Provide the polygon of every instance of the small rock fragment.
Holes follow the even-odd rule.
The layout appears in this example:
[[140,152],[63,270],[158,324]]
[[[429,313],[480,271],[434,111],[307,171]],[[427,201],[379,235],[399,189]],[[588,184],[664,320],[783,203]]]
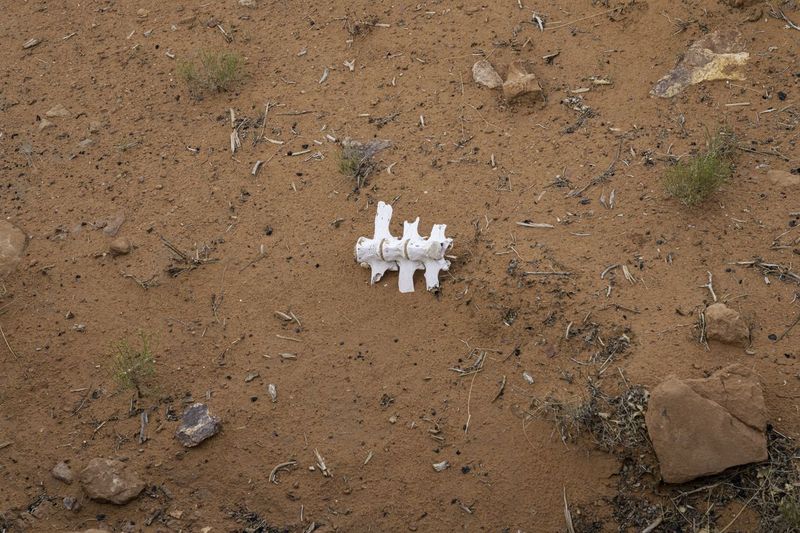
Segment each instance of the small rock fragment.
[[240,6],[246,7],[253,8],[257,7],[257,0],[239,0],[238,2]]
[[89,132],[92,133],[98,133],[102,127],[102,123],[99,121],[94,120],[96,121],[90,121],[89,126]]
[[178,21],[178,25],[184,26],[190,29],[194,27],[196,23],[197,18],[196,15],[189,15],[185,17],[184,17]]
[[71,484],[74,478],[74,475],[70,467],[63,461],[56,464],[51,471],[51,473],[54,478],[67,484]]
[[750,333],[748,325],[738,312],[728,307],[722,303],[716,303],[707,307],[704,314],[705,318],[706,336],[708,340],[715,340],[723,343],[746,346],[750,345]]
[[244,379],[245,383],[248,383],[252,381],[256,378],[260,376],[258,372],[251,372],[246,375]]
[[107,502],[122,505],[136,498],[144,490],[145,484],[129,466],[120,461],[100,458],[95,458],[90,461],[88,465],[80,474],[80,480],[83,490],[90,499],[101,502]]
[[24,42],[21,48],[25,49],[29,49],[34,47],[39,44],[40,44],[40,40],[36,38],[31,38]]
[[503,92],[507,101],[526,101],[531,103],[543,99],[543,91],[533,71],[533,62],[525,60],[518,60],[513,62],[509,66],[506,80],[503,84]]
[[180,427],[176,430],[176,438],[186,447],[194,447],[218,433],[221,427],[220,421],[211,415],[207,405],[200,403],[195,403],[187,408],[183,415]]
[[450,467],[450,463],[445,460],[438,463],[433,463],[432,465],[435,471],[440,472],[444,471],[445,470]]
[[61,104],[57,104],[54,106],[45,113],[45,116],[51,118],[64,118],[70,116],[70,112]]
[[111,254],[115,256],[124,255],[130,253],[133,247],[132,243],[130,239],[126,237],[118,237],[111,242],[109,246],[109,250]]
[[81,507],[80,501],[73,497],[68,496],[63,499],[63,505],[66,510],[74,512],[78,512]]
[[95,141],[91,138],[87,138],[82,140],[78,143],[79,148],[87,148],[93,145]]
[[137,10],[137,16],[140,18],[145,18],[149,15],[149,11],[147,9],[141,8]]
[[755,375],[748,368],[732,364],[704,379],[681,380],[673,376],[661,383],[652,391],[645,419],[648,432],[658,459],[663,480],[668,483],[683,483],[699,477],[715,474],[734,466],[766,460],[768,456],[766,434],[766,408],[761,387]]
[[497,88],[503,85],[502,79],[488,60],[483,59],[478,61],[473,65],[472,70],[473,78],[476,83],[491,89]]
[[268,386],[268,392],[270,396],[272,402],[275,403],[277,402],[277,392],[276,385],[271,383]]
[[21,230],[13,224],[5,220],[0,220],[0,279],[4,278],[14,270],[20,262],[27,246],[27,235]]
[[124,212],[120,212],[105,222],[105,226],[102,231],[107,235],[112,237],[116,236],[120,228],[126,219]]
[[54,123],[48,120],[43,118],[44,119],[41,119],[39,123],[38,130],[41,131],[54,127],[55,125]]
[[767,173],[767,178],[775,185],[782,187],[791,187],[800,185],[800,175],[781,170],[769,170]]

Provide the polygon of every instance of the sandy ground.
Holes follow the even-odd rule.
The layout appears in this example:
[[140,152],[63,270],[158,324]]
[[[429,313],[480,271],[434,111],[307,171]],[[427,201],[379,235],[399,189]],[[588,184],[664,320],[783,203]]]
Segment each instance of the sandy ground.
[[[790,438],[799,434],[798,329],[774,342],[799,312],[797,287],[732,263],[757,257],[787,265],[798,262],[797,230],[773,241],[796,224],[800,188],[781,188],[764,178],[768,169],[798,169],[799,33],[773,18],[708,0],[694,2],[565,0],[554,4],[503,2],[261,2],[253,9],[235,2],[61,1],[6,2],[0,33],[0,213],[32,236],[22,267],[4,283],[0,324],[16,356],[0,344],[0,445],[0,531],[67,531],[96,527],[117,531],[240,531],[246,526],[231,514],[247,508],[279,531],[379,531],[564,531],[564,493],[572,506],[602,513],[618,490],[619,459],[584,440],[563,444],[551,421],[525,415],[534,397],[580,398],[590,376],[613,391],[623,380],[651,388],[668,374],[698,378],[735,361],[753,368],[762,379],[771,422]],[[356,238],[371,234],[377,200],[394,201],[395,224],[420,216],[423,235],[433,223],[447,223],[455,257],[438,295],[427,293],[419,273],[415,294],[399,294],[394,273],[374,287],[352,257]],[[707,131],[726,122],[752,151],[739,153],[734,179],[700,209],[688,209],[666,195],[660,181],[670,158],[702,147]],[[671,100],[650,97],[648,91],[692,42],[709,30],[739,25],[751,56],[744,81],[695,85]],[[126,458],[150,485],[144,495],[122,508],[86,500],[77,514],[63,509],[61,498],[81,495],[79,484],[65,485],[50,477],[52,465],[66,459],[77,471],[93,457]],[[234,50],[243,56],[248,77],[232,91],[193,100],[176,74],[177,64],[202,50]],[[472,83],[471,66],[484,55],[502,71],[514,58],[532,59],[548,100],[536,106],[507,106],[500,94]],[[708,350],[695,340],[697,311],[710,301],[706,271],[713,272],[715,292],[750,319],[754,332],[751,351],[714,343]],[[109,369],[113,343],[141,332],[153,336],[157,372],[151,389],[141,397],[117,386]],[[377,156],[381,166],[359,194],[339,171],[339,147],[325,138],[391,139],[393,147]],[[181,412],[190,399],[206,402],[223,423],[223,432],[195,449],[182,449],[167,411]],[[286,144],[252,143],[252,133],[231,156],[229,111],[255,119],[270,102],[266,134]],[[632,345],[604,367],[586,363],[599,349],[583,339],[591,328],[606,340],[627,333]],[[164,270],[175,262],[161,238],[188,252],[204,251],[214,261],[173,277]],[[112,258],[102,226],[123,214],[120,232],[137,246],[131,254]],[[560,101],[581,87],[595,116],[574,128],[579,115]],[[472,348],[488,350],[483,372],[462,378],[451,368],[466,365]],[[58,103],[70,112],[40,132],[39,120]],[[382,25],[352,38],[347,25],[372,17]],[[567,193],[585,186],[614,162],[613,175],[574,197]],[[269,483],[271,468],[292,458],[299,466]],[[626,264],[637,281],[627,282],[619,268],[601,280],[600,272],[612,264]],[[332,477],[311,470],[315,448],[324,456]],[[150,414],[146,443],[137,442],[141,409]],[[571,271],[569,277],[525,276],[523,271]],[[553,230],[519,227],[522,219],[552,224]],[[545,32],[529,22],[534,10],[546,18]],[[617,198],[612,211],[598,201],[613,190]],[[286,323],[274,311],[295,312],[299,322]],[[619,527],[607,511],[599,531]],[[610,79],[608,87],[591,85],[590,76]],[[431,465],[445,459],[453,466],[439,473]],[[255,178],[250,172],[256,160],[267,161]],[[277,385],[277,403],[266,393],[269,382]]]

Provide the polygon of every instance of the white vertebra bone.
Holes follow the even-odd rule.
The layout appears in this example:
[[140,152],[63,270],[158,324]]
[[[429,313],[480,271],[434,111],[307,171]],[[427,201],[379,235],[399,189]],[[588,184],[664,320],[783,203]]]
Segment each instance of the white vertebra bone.
[[356,243],[355,252],[356,259],[364,268],[371,268],[371,284],[378,282],[387,270],[399,270],[399,289],[401,293],[414,292],[413,274],[417,270],[424,269],[427,289],[433,290],[439,287],[438,275],[440,271],[449,269],[450,262],[445,259],[445,253],[452,245],[452,239],[445,237],[446,224],[433,225],[430,237],[426,238],[420,236],[418,232],[419,218],[412,222],[404,222],[404,230],[402,238],[398,239],[392,236],[389,229],[392,215],[392,206],[381,201],[378,205],[375,220],[375,230],[372,238],[360,237]]

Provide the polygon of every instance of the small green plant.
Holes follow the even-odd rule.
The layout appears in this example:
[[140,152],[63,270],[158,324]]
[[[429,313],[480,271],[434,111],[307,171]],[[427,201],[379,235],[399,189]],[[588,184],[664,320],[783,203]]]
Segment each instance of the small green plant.
[[732,160],[736,146],[734,137],[731,131],[726,129],[721,129],[714,136],[709,138],[706,150],[692,157],[687,161],[682,160],[668,170],[664,178],[664,184],[668,193],[686,205],[691,206],[699,204],[719,189],[721,185],[731,177],[733,170]]
[[243,79],[243,60],[237,53],[229,52],[201,51],[197,59],[178,63],[178,75],[186,82],[190,93],[197,98],[205,92],[220,92],[229,90],[233,85]]
[[112,372],[114,378],[121,387],[127,389],[136,389],[140,396],[149,379],[155,374],[155,363],[152,352],[150,337],[141,331],[139,337],[139,347],[133,347],[126,338],[113,344]]
[[341,173],[356,180],[356,188],[360,188],[362,175],[362,163],[363,159],[361,155],[355,150],[343,148],[340,156],[339,167]]
[[367,179],[372,172],[375,171],[377,165],[373,158],[377,153],[391,146],[391,142],[387,140],[376,139],[363,143],[349,139],[345,139],[342,143],[342,149],[340,154],[339,167],[341,173],[351,178],[355,181],[355,191],[358,191],[366,185]]

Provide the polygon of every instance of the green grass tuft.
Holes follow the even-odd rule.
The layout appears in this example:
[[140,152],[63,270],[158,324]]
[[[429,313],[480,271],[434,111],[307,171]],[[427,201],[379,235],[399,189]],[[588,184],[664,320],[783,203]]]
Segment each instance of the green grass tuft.
[[722,129],[709,139],[706,150],[692,157],[688,160],[682,160],[668,170],[664,178],[664,185],[668,193],[688,206],[694,206],[704,201],[721,187],[731,176],[733,172],[733,165],[732,160],[736,145],[732,132],[726,129]]
[[193,96],[198,97],[205,93],[227,91],[244,78],[242,57],[237,54],[230,52],[223,52],[201,51],[197,59],[179,63],[177,72],[179,77],[183,79],[187,84],[189,91]]
[[141,331],[138,336],[140,340],[138,348],[133,346],[125,339],[114,343],[113,348],[112,373],[115,380],[123,389],[135,389],[141,394],[143,388],[155,373],[155,361],[152,353],[150,337]]

